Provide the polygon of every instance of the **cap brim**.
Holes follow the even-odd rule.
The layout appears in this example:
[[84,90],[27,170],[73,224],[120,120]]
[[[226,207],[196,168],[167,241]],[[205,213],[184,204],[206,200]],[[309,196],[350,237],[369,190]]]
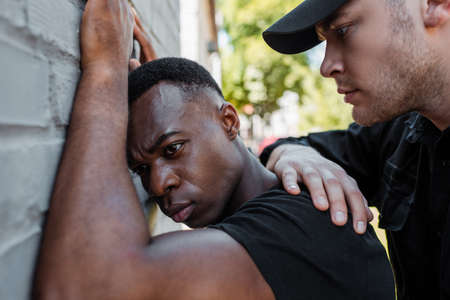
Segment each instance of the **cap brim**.
[[263,37],[267,44],[273,49],[284,54],[296,54],[307,50],[315,46],[321,42],[318,37],[315,30],[315,25],[319,22],[327,18],[349,0],[305,0],[293,10],[284,16],[271,26],[267,30],[263,32]]

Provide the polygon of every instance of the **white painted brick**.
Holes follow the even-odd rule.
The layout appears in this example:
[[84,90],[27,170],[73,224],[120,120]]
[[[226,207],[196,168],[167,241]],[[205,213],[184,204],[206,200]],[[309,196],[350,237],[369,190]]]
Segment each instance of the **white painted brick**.
[[[179,14],[180,10],[180,0],[171,0],[166,1],[168,2],[169,6],[172,11],[173,14]],[[181,0],[182,1],[190,1],[190,2],[193,0]]]
[[0,17],[6,19],[12,24],[19,27],[22,27],[26,25],[25,6],[25,0],[0,0]]
[[154,46],[158,56],[180,56],[179,21],[179,13],[175,11],[169,2],[178,2],[173,0],[164,1],[154,0],[132,0],[136,7],[147,28],[148,32],[150,32],[154,38]]
[[24,240],[10,248],[7,252],[3,253],[0,257],[0,299],[5,300],[27,300],[31,299],[30,295],[31,291],[33,274],[40,241],[40,234],[37,232],[32,232]]
[[75,5],[72,1],[64,0],[28,0],[26,9],[27,13],[28,25],[29,30],[35,35],[42,38],[48,42],[54,44],[64,51],[76,57],[79,57],[79,28],[82,12],[79,5]]
[[25,51],[2,40],[7,37],[0,37],[0,73],[0,88],[2,95],[0,114],[0,124],[13,124],[27,126],[47,126],[49,121],[48,95],[49,89],[48,81],[49,73],[49,69],[48,62],[43,59],[33,55],[31,51]]
[[62,147],[62,141],[46,144],[8,149],[8,145],[2,145],[0,152],[0,163],[2,167],[0,172],[0,242],[0,299],[23,300],[30,299],[29,295],[36,256],[37,256],[43,215],[48,206],[53,181]]
[[39,228],[41,220],[42,214],[48,207],[53,182],[63,144],[61,140],[45,144],[33,145],[18,147],[17,146],[9,148],[8,145],[2,145],[0,152],[0,164],[1,168],[0,175],[0,229],[0,256],[19,240],[26,236],[32,228]]

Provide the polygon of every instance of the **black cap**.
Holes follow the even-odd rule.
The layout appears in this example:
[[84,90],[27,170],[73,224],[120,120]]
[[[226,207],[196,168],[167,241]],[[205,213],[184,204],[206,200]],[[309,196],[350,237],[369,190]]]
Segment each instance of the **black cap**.
[[267,30],[263,32],[263,37],[267,44],[273,49],[284,54],[293,54],[305,51],[315,46],[321,42],[318,37],[315,30],[315,25],[319,22],[327,18],[349,0],[305,0],[293,10],[284,16],[271,26]]

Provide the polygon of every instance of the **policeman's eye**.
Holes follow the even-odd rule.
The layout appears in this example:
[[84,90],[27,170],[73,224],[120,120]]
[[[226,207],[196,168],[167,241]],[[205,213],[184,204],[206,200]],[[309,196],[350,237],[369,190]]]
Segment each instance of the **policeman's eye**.
[[164,148],[164,154],[166,157],[170,157],[173,156],[179,151],[183,148],[184,144],[184,142],[178,142],[170,144]]
[[132,169],[133,172],[141,177],[143,177],[147,174],[150,168],[149,166],[145,164],[142,164]]
[[348,24],[338,27],[334,30],[338,36],[343,37],[345,36],[350,28],[350,24]]

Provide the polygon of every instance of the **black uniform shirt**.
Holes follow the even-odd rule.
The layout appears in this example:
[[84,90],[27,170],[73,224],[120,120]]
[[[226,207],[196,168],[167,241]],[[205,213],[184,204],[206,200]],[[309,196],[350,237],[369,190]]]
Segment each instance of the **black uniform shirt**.
[[376,206],[380,212],[380,226],[386,230],[391,261],[394,269],[399,300],[420,299],[426,294],[428,299],[450,299],[450,223],[449,210],[450,188],[450,128],[440,131],[427,119],[417,113],[409,113],[387,122],[368,127],[351,124],[348,130],[331,131],[312,134],[306,137],[281,139],[264,150],[260,158],[265,165],[272,150],[280,144],[293,143],[312,146],[326,157],[342,166],[352,177],[356,179],[361,190],[372,206]]

